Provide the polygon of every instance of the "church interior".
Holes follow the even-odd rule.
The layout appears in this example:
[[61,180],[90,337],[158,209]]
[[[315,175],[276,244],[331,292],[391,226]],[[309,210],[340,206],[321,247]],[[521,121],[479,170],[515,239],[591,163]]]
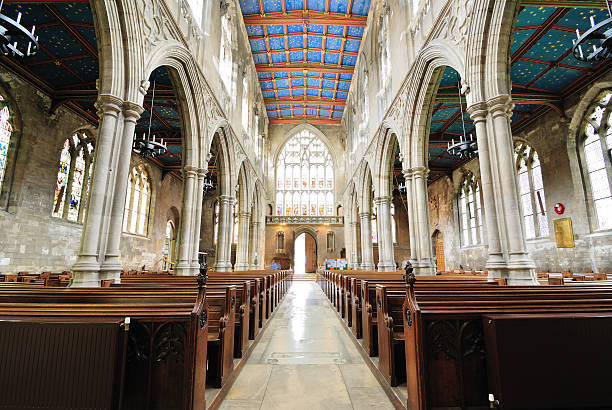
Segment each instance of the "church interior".
[[0,8],[0,409],[201,410],[213,409],[612,409],[608,375],[612,360],[612,113],[612,12],[610,0],[2,0]]

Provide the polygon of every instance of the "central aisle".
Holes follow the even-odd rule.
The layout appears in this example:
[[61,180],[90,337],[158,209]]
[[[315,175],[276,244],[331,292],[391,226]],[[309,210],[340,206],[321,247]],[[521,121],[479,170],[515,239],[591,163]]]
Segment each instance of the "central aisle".
[[252,409],[390,409],[394,408],[342,326],[343,326],[325,295],[315,282],[299,282],[294,283],[241,372],[222,404],[221,409],[247,408]]

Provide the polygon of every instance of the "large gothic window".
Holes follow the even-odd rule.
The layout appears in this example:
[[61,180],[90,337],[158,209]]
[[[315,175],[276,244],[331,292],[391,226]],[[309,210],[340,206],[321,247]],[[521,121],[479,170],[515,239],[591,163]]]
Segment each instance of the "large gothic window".
[[233,219],[232,232],[232,242],[233,244],[237,244],[238,242],[239,228],[239,214],[240,210],[239,207],[239,203],[237,200],[236,203],[234,207]]
[[213,240],[214,244],[217,244],[218,240],[219,222],[219,203],[217,200],[215,203],[213,221]]
[[71,137],[65,140],[60,156],[60,162],[57,177],[52,216],[62,218],[76,222],[83,222],[92,175],[93,163],[93,154],[94,148],[91,140],[85,134],[78,132]]
[[219,73],[229,95],[231,95],[232,91],[232,48],[231,50],[232,43],[229,13],[227,11],[221,18],[221,36],[219,60]]
[[526,238],[545,237],[549,236],[549,228],[545,210],[546,206],[540,161],[537,152],[528,144],[521,142],[516,142],[515,147],[516,170],[517,168],[521,204],[522,206]]
[[[0,188],[3,182],[6,171],[7,162],[9,145],[12,132],[12,127],[9,121],[10,116],[10,112],[8,107],[6,104],[0,111]],[[4,101],[4,97],[0,96],[0,101]]]
[[598,229],[612,229],[612,167],[610,155],[612,147],[612,119],[608,107],[612,98],[612,92],[608,92],[603,95],[587,118],[584,143],[584,160],[589,182],[593,205]]
[[303,130],[290,139],[285,145],[277,161],[276,174],[277,183],[276,210],[276,215],[309,216],[333,216],[334,204],[334,176],[332,159],[327,147],[321,140],[308,130]]
[[123,230],[128,233],[146,236],[147,232],[151,193],[150,178],[143,164],[133,167],[129,177],[124,214]]
[[465,174],[460,187],[460,191],[458,196],[459,222],[461,234],[461,242],[462,246],[467,246],[481,244],[483,237],[483,224],[480,189],[479,181],[474,178],[473,174],[469,172]]
[[248,81],[246,75],[243,79],[242,105],[242,114],[241,112],[242,120],[242,125],[244,130],[248,133],[250,133],[249,128],[249,118],[248,95]]

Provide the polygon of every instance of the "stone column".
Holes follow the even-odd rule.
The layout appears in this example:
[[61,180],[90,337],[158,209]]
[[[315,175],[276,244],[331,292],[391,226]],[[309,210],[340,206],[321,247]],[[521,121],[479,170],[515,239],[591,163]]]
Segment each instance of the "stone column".
[[104,206],[107,194],[108,181],[112,178],[111,159],[111,153],[116,133],[117,121],[123,103],[121,99],[108,95],[100,95],[97,102],[97,106],[99,110],[100,126],[96,147],[94,171],[89,197],[87,214],[84,223],[80,249],[77,256],[77,260],[72,267],[73,275],[72,286],[100,286],[99,278],[100,262],[100,239],[103,221]]
[[391,218],[391,197],[380,197],[375,199],[375,202],[377,206],[377,223],[378,235],[379,257],[378,272],[395,272],[396,270],[394,255]]
[[435,266],[433,260],[432,245],[430,231],[429,209],[427,189],[427,179],[428,169],[424,167],[416,167],[405,171],[404,170],[408,190],[409,216],[409,224],[411,244],[411,260],[416,275],[431,275],[435,274]]
[[483,203],[482,210],[484,217],[484,222],[487,233],[488,253],[485,269],[489,271],[490,275],[494,276],[496,271],[503,268],[505,264],[500,242],[499,230],[497,224],[497,211],[495,205],[495,200],[491,166],[489,142],[487,130],[487,120],[488,108],[485,103],[479,103],[468,107],[468,111],[474,122],[478,146],[478,155]]
[[363,212],[359,214],[361,223],[361,238],[362,258],[362,262],[360,268],[363,270],[374,270],[375,266],[373,262],[373,250],[371,234],[371,212]]
[[[510,122],[512,112],[511,95],[501,95],[486,101],[489,111],[487,133],[491,180],[486,183],[493,185],[493,201],[496,211],[497,233],[504,265],[493,269],[491,273],[498,277],[507,278],[509,284],[516,285],[537,284],[534,264],[526,249],[525,235],[519,198],[517,175],[515,167],[514,152]],[[494,236],[489,231],[489,237]]]
[[116,167],[116,177],[114,183],[114,192],[111,211],[108,235],[106,239],[106,249],[105,258],[101,268],[100,279],[113,279],[118,283],[120,280],[120,275],[122,268],[121,262],[119,258],[127,187],[129,175],[133,141],[136,123],[144,110],[142,106],[125,101],[123,109],[123,115],[124,123],[119,152],[119,158]]
[[349,221],[349,235],[351,239],[350,244],[351,248],[350,249],[349,268],[358,270],[360,268],[360,264],[358,250],[358,240],[359,242],[358,234],[358,230],[359,222],[355,221]]
[[194,206],[194,202],[197,177],[197,168],[186,165],[183,169],[183,196],[178,247],[179,249],[178,262],[175,268],[175,274],[180,275],[192,275],[192,260],[193,242],[192,228],[194,224],[195,211]]
[[248,261],[250,270],[257,270],[261,259],[259,242],[260,244],[261,227],[261,223],[257,220],[253,220],[251,224],[249,244],[249,257]]
[[208,171],[207,169],[198,169],[197,175],[198,175],[195,188],[194,209],[194,217],[192,229],[192,239],[191,262],[192,275],[193,273],[195,275],[199,273],[199,265],[198,258],[200,239],[200,235],[203,201],[203,194],[204,196],[203,186],[205,177]]
[[236,253],[236,257],[235,270],[241,271],[248,270],[249,268],[248,249],[249,251],[249,229],[250,225],[251,213],[249,212],[242,212],[242,210],[239,214],[239,220],[238,241]]
[[235,200],[233,197],[226,195],[220,195],[218,199],[219,205],[219,221],[217,241],[216,256],[214,270],[220,272],[228,272],[232,270],[231,261],[231,252],[232,224],[233,214],[232,210]]

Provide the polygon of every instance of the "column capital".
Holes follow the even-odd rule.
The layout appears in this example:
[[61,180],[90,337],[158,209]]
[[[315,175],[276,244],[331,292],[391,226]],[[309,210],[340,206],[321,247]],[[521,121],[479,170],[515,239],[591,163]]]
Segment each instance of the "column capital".
[[249,218],[251,217],[251,213],[249,212],[245,212],[247,211],[243,212],[242,211],[240,212],[239,213],[239,217],[242,218]]
[[198,168],[197,171],[198,177],[202,179],[205,178],[206,174],[208,173],[208,169],[206,168]]
[[429,173],[429,169],[426,167],[419,166],[421,167],[415,167],[408,169],[404,169],[403,172],[405,178],[408,179],[412,179],[416,177],[420,177],[425,178],[427,177]]
[[502,94],[487,100],[487,105],[489,109],[489,113],[494,117],[503,116],[511,117],[514,106],[511,95],[506,94]]
[[357,227],[359,224],[359,222],[357,221],[350,221],[349,224],[351,226]]
[[381,196],[383,197],[378,197],[374,199],[374,203],[377,205],[382,205],[391,204],[392,200],[392,197],[390,196]]
[[219,203],[222,204],[226,204],[233,205],[236,200],[234,197],[227,195],[219,195],[218,198]]
[[198,168],[197,167],[189,166],[184,166],[183,169],[182,168],[184,174],[188,177],[193,176],[193,177],[197,176],[198,170]]
[[368,219],[371,218],[371,213],[369,212],[360,212],[359,215],[361,219],[368,218]]
[[482,102],[478,102],[468,107],[467,110],[471,118],[475,123],[485,121],[488,113],[488,107],[486,103]]
[[100,94],[97,99],[95,106],[98,111],[98,116],[100,117],[108,115],[115,117],[118,115],[122,108],[123,104],[123,100],[119,98],[109,94]]
[[136,122],[144,111],[144,107],[138,104],[131,102],[127,101],[123,103],[123,114],[126,121]]

